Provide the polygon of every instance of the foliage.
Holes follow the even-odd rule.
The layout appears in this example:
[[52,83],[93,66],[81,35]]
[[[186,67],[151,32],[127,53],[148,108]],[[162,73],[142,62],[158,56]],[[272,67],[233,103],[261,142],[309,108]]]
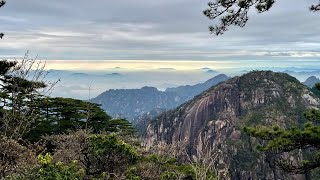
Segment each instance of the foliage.
[[[0,0],[0,7],[4,6],[6,3],[6,1],[4,0]],[[4,33],[0,33],[0,38],[2,39],[4,35]]]
[[[143,150],[134,134],[135,132],[132,124],[125,119],[113,119],[104,112],[98,104],[69,98],[47,97],[43,93],[47,85],[43,78],[43,67],[33,59],[29,59],[27,55],[20,62],[4,60],[0,61],[0,167],[0,178],[17,179],[107,179],[113,178],[132,179],[194,179],[195,173],[191,165],[179,162],[171,154],[167,156],[157,155],[139,155]],[[32,70],[35,65],[38,69]],[[32,144],[29,142],[37,142]]]
[[136,132],[134,128],[130,122],[127,120],[122,118],[120,119],[115,119],[109,120],[106,127],[105,126],[105,131],[110,132],[117,132],[124,135],[132,135]]
[[[110,176],[123,173],[128,167],[136,163],[140,156],[136,148],[120,139],[116,134],[94,134],[87,130],[77,130],[79,131],[70,132],[67,134],[56,135],[44,137],[52,147],[52,152],[54,159],[65,163],[69,163],[73,160],[77,160],[82,168],[85,169],[85,176],[89,178],[98,177],[105,175]],[[127,136],[126,138],[127,140],[131,137]]]
[[93,128],[94,131],[97,132],[106,128],[108,122],[111,118],[96,104],[91,103],[80,100],[68,98],[53,98],[48,97],[39,99],[33,104],[35,104],[33,108],[37,110],[37,114],[41,115],[42,119],[38,121],[33,124],[34,129],[25,137],[29,139],[34,139],[38,140],[41,135],[48,134],[54,134],[66,132],[67,130],[71,130],[89,128]]
[[[142,174],[141,176],[145,179],[151,178],[153,174],[158,174],[163,175],[162,177],[172,176],[174,174],[176,179],[184,179],[211,180],[216,178],[216,172],[214,164],[216,162],[219,155],[217,151],[207,148],[209,144],[207,142],[205,145],[205,151],[198,151],[194,154],[190,155],[187,151],[188,145],[186,141],[181,141],[169,144],[165,143],[159,143],[155,145],[150,149],[148,153],[149,155],[144,157],[143,164],[139,167],[145,170],[141,170]],[[149,166],[153,170],[147,170]],[[144,173],[148,171],[150,173]]]
[[23,168],[27,166],[31,166],[36,163],[35,160],[35,155],[33,151],[29,148],[22,145],[17,142],[16,140],[5,137],[0,137],[0,179],[2,179],[7,176],[14,173],[19,173],[23,172]]
[[[210,26],[208,30],[216,35],[222,35],[226,31],[227,31],[229,26],[235,26],[244,27],[249,19],[249,9],[255,8],[259,14],[270,10],[275,2],[275,0],[214,0],[208,3],[208,8],[202,12],[211,20],[215,20],[219,18],[220,23],[218,25]],[[317,4],[315,4],[310,7],[310,11],[315,12],[320,11],[320,2]]]
[[168,158],[158,154],[151,154],[141,158],[138,163],[130,168],[126,171],[126,177],[129,179],[159,179],[164,180],[164,179],[168,180],[173,179],[195,179],[195,173],[191,166],[187,164],[180,163],[174,158]]
[[72,161],[71,163],[67,165],[61,162],[53,163],[53,159],[51,155],[47,153],[47,154],[38,156],[38,160],[39,166],[36,167],[28,172],[28,174],[15,174],[8,178],[11,179],[15,179],[38,180],[72,180],[83,179],[84,171],[84,170],[79,167],[76,161]]
[[316,84],[314,87],[313,86],[311,90],[316,96],[320,97],[320,83]]
[[34,129],[30,130],[32,131],[24,137],[31,141],[39,140],[41,136],[45,135],[49,135],[63,133],[71,130],[82,129],[92,129],[94,133],[105,132],[116,132],[126,134],[134,134],[134,129],[131,123],[124,119],[113,119],[102,110],[98,104],[93,103],[80,100],[76,99],[68,98],[56,97],[58,98],[45,97],[47,98],[38,99],[33,108],[37,110],[38,114],[40,114],[42,118],[37,121],[33,124]]
[[4,4],[5,6],[6,1],[5,0],[1,0],[0,2],[0,6],[1,8]]
[[125,166],[131,165],[136,163],[139,158],[139,155],[134,147],[117,138],[115,134],[111,134],[109,135],[95,135],[89,136],[88,141],[88,146],[89,152],[93,155],[92,157],[97,161],[96,166],[96,173],[101,174],[99,173],[105,172],[114,173],[123,171],[127,167]]
[[[305,118],[310,121],[306,123],[302,128],[294,127],[287,129],[283,129],[277,126],[273,127],[264,127],[258,126],[254,128],[252,127],[245,127],[244,131],[251,136],[256,137],[264,141],[259,145],[258,144],[258,149],[265,152],[273,154],[279,154],[276,164],[282,168],[282,169],[291,173],[307,173],[319,167],[320,167],[320,111],[315,109],[310,109],[304,113]],[[297,155],[303,157],[303,160],[291,159],[286,156],[284,156],[288,153]]]
[[47,153],[45,156],[41,155],[38,156],[38,160],[41,166],[34,171],[36,172],[33,176],[32,174],[30,179],[46,179],[51,180],[61,179],[66,180],[70,179],[71,180],[78,179],[82,179],[84,173],[83,169],[79,168],[76,161],[72,161],[71,164],[67,165],[63,164],[62,162],[58,162],[54,164],[52,162],[52,156]]
[[[0,92],[0,129],[1,134],[10,137],[17,139],[21,137],[29,131],[31,124],[39,118],[39,114],[36,114],[32,107],[33,103],[36,99],[40,98],[40,90],[45,88],[46,84],[41,80],[42,74],[42,69],[38,63],[38,68],[37,72],[31,72],[31,68],[35,65],[35,59],[28,59],[28,54],[26,54],[24,58],[18,63],[17,61],[0,60],[0,85],[1,83]],[[33,78],[29,77],[31,73],[33,73]]]
[[[125,171],[128,166],[136,163],[139,156],[135,148],[121,140],[114,134],[109,133],[114,132],[120,135],[129,137],[135,132],[130,122],[124,119],[112,119],[96,104],[75,99],[67,98],[55,98],[45,97],[44,91],[48,84],[42,79],[43,67],[33,59],[28,59],[27,53],[21,62],[14,61],[0,60],[0,119],[0,178],[9,177],[24,179],[42,179],[47,176],[53,179],[79,179],[82,174],[78,166],[84,169],[84,176],[89,177],[113,177],[112,173],[116,172]],[[41,143],[44,135],[46,135],[44,144],[47,152],[53,152],[53,160],[50,155],[43,156],[39,155],[39,162],[34,161],[37,154],[43,151]],[[34,142],[39,141],[35,148],[31,147],[30,140]],[[79,129],[85,129],[74,133],[70,132]],[[78,160],[77,166],[73,161]],[[36,70],[31,69],[36,66]]]
[[92,132],[85,130],[79,130],[77,131],[66,134],[47,136],[46,140],[51,143],[54,147],[52,152],[53,158],[56,162],[60,161],[67,164],[75,160],[79,161],[79,166],[85,170],[85,178],[115,178],[115,177],[127,179],[160,179],[167,176],[164,174],[173,174],[174,172],[176,178],[189,177],[194,179],[195,173],[191,165],[179,162],[173,157],[146,152],[140,147],[135,145],[136,143],[133,136],[120,136],[113,133],[111,134],[92,134]]

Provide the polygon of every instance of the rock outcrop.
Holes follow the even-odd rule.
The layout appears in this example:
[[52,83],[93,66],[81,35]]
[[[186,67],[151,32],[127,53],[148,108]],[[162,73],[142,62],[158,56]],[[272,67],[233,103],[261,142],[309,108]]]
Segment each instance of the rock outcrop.
[[156,118],[148,127],[145,142],[147,147],[151,146],[155,143],[184,143],[189,154],[192,155],[202,152],[211,151],[217,155],[214,166],[222,179],[300,179],[304,179],[303,175],[290,176],[272,167],[271,158],[257,151],[255,147],[256,140],[247,136],[242,130],[244,126],[252,126],[259,125],[264,126],[277,125],[285,128],[305,122],[302,112],[308,108],[317,108],[320,101],[310,90],[296,79],[284,73],[277,73],[269,71],[254,71],[240,77],[236,77],[211,88],[206,91],[192,100],[182,105],[176,109],[164,113]]

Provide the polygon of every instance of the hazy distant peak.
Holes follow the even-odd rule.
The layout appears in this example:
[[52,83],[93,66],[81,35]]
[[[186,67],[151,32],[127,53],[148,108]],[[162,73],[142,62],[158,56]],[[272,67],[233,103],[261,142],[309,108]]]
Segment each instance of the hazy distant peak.
[[205,82],[206,84],[211,82],[214,81],[214,82],[219,81],[224,81],[229,79],[231,77],[226,76],[228,75],[223,74],[219,74],[210,79]]
[[154,91],[158,91],[158,89],[154,87],[149,86],[145,86],[140,89],[142,90]]
[[319,83],[320,81],[320,79],[314,76],[310,76],[310,78],[309,76],[303,84],[311,88],[312,87],[317,83]]
[[123,74],[117,73],[112,73],[108,74],[105,74],[105,76],[123,76]]
[[199,70],[210,70],[212,69],[208,67],[204,67]]
[[217,73],[219,72],[215,70],[208,67],[203,67],[205,68],[198,69],[205,72],[206,73],[215,74],[213,73]]
[[318,79],[318,78],[314,76],[311,76],[305,80],[311,80]]
[[89,74],[83,73],[73,73],[72,76],[89,76]]
[[112,116],[116,117],[116,116],[120,115],[131,120],[136,117],[142,116],[144,114],[155,109],[169,109],[174,108],[191,99],[195,96],[206,90],[211,87],[230,78],[225,75],[221,74],[203,83],[194,85],[180,86],[176,88],[169,88],[164,91],[159,91],[156,87],[145,86],[140,89],[128,89],[108,90],[94,98],[90,101],[100,104],[102,104],[102,108]]
[[210,70],[206,71],[206,73],[219,73],[217,71],[213,70]]
[[173,68],[157,68],[157,70],[161,70],[170,71],[175,71],[177,69]]

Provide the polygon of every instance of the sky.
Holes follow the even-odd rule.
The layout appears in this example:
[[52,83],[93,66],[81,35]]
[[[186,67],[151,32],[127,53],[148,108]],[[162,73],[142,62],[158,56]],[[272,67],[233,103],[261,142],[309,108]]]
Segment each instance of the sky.
[[172,87],[203,82],[219,73],[224,73],[230,76],[238,75],[254,69],[268,69],[280,71],[290,70],[303,71],[293,74],[303,82],[311,74],[319,77],[320,61],[320,13],[309,12],[308,7],[312,4],[318,3],[318,0],[278,0],[270,11],[259,15],[253,8],[249,13],[249,20],[245,28],[232,27],[222,36],[216,36],[209,33],[208,26],[217,23],[206,18],[202,13],[207,7],[208,1],[186,0],[161,0],[157,1],[147,0],[92,0],[88,1],[80,0],[7,0],[7,4],[0,9],[0,31],[6,34],[0,42],[0,58],[5,59],[21,58],[29,49],[29,57],[46,60],[46,68],[53,73],[48,78],[53,81],[61,79],[55,88],[53,96],[73,97],[87,100],[89,96],[93,97],[108,89],[131,88],[140,88],[144,86],[154,86],[161,90]]
[[27,49],[34,54],[38,54],[42,59],[55,60],[219,60],[239,60],[258,59],[262,60],[297,59],[320,59],[320,13],[310,13],[308,7],[319,0],[285,0],[277,1],[271,11],[259,15],[254,9],[250,13],[250,18],[245,28],[233,27],[222,36],[217,37],[209,33],[208,26],[215,23],[204,16],[201,12],[207,8],[207,1],[187,0],[163,0],[159,1],[141,0],[109,0],[105,1],[97,0],[86,1],[82,0],[30,0],[26,1],[16,0],[8,0],[6,5],[0,9],[1,30],[7,34],[0,43],[0,54],[1,58],[21,57]]

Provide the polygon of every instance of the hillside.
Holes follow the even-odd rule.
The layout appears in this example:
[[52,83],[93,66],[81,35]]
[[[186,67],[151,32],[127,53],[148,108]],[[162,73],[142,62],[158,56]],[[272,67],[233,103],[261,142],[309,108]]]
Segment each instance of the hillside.
[[309,79],[308,77],[304,83],[304,85],[305,85],[311,88],[317,83],[320,83],[320,79],[314,76],[310,76]]
[[153,87],[144,87],[140,89],[126,89],[110,90],[106,91],[94,98],[89,101],[96,103],[101,104],[103,109],[109,114],[114,117],[120,116],[121,117],[127,118],[132,121],[134,119],[140,119],[139,117],[143,116],[149,112],[156,109],[164,109],[166,110],[174,108],[191,99],[195,96],[206,90],[211,87],[219,83],[228,79],[227,75],[219,75],[214,77],[203,83],[198,84],[191,86],[182,86],[175,88],[170,88],[165,91],[160,91]]
[[203,83],[200,83],[195,85],[191,85],[181,86],[174,88],[168,88],[164,91],[167,92],[175,92],[179,95],[181,96],[185,96],[189,97],[186,99],[191,99],[195,96],[199,94],[213,86],[221,82],[225,81],[229,79],[229,77],[224,74],[220,74],[210,79]]
[[304,179],[303,175],[290,176],[283,173],[281,171],[272,169],[272,158],[262,154],[255,149],[256,140],[250,138],[241,131],[244,126],[266,125],[276,125],[287,128],[293,125],[301,124],[304,120],[302,114],[307,108],[318,107],[320,102],[310,90],[296,79],[284,73],[277,73],[269,71],[254,71],[240,77],[236,77],[211,88],[188,102],[175,109],[164,113],[155,119],[148,127],[145,142],[148,148],[155,143],[159,144],[161,142],[187,145],[182,149],[186,149],[188,154],[195,155],[201,152],[206,152],[210,151],[217,155],[214,164],[215,169],[219,172],[219,176],[223,177],[227,176],[233,179],[293,179],[297,178]]

